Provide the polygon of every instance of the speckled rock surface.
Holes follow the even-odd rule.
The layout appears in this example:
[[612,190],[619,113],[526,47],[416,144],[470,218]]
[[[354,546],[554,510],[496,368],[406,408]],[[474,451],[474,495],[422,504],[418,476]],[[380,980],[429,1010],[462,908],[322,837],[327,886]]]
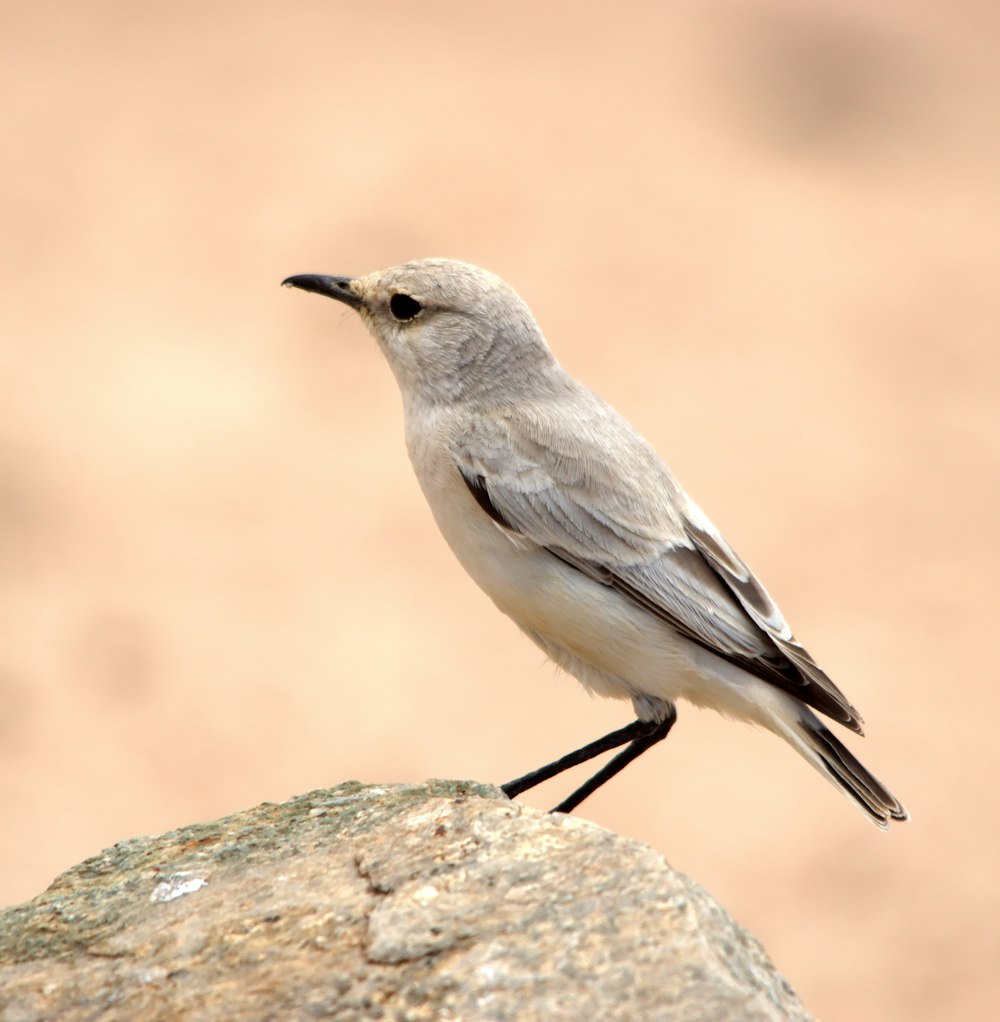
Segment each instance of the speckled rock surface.
[[425,785],[372,787],[349,783],[154,837],[125,841],[65,873],[40,897],[0,913],[0,1022],[148,1020],[535,1020],[804,1020],[810,1017],[757,943],[700,887],[668,867],[651,849],[573,817],[550,816],[508,802],[497,789],[469,783],[436,781]]

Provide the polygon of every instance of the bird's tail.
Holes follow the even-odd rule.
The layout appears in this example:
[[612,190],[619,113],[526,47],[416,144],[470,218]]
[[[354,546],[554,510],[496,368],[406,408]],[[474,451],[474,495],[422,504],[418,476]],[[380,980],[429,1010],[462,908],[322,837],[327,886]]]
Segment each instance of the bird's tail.
[[907,811],[885,786],[866,769],[859,761],[810,710],[803,707],[794,724],[786,724],[784,737],[807,759],[836,786],[876,825],[882,829],[887,829],[890,820],[905,821],[908,817]]

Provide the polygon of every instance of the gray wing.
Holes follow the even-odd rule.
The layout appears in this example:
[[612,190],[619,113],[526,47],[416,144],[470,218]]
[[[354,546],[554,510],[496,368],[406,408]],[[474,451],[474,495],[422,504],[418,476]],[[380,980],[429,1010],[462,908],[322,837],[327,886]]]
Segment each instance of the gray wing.
[[616,590],[703,647],[779,687],[860,734],[862,721],[857,711],[794,638],[778,607],[700,509],[684,494],[650,446],[618,414],[585,391],[573,404],[579,418],[567,426],[566,404],[525,406],[473,418],[451,447],[456,466],[481,508],[502,527],[517,533],[597,581]]

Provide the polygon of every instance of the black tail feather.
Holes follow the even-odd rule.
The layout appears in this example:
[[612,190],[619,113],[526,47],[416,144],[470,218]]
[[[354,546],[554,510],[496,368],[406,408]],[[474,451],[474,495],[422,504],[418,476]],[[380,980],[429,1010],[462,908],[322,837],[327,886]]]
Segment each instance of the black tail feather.
[[908,818],[907,811],[885,786],[866,769],[860,762],[812,713],[801,718],[801,728],[811,749],[817,754],[824,769],[837,786],[841,788],[878,827],[886,829],[890,820],[904,821]]

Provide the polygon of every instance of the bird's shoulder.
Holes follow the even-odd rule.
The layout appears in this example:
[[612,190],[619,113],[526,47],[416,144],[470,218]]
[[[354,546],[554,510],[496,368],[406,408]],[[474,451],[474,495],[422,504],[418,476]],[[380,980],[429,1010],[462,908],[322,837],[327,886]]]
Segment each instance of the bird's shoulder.
[[669,470],[652,447],[625,418],[587,389],[570,380],[563,391],[527,402],[494,405],[469,412],[453,435],[451,447],[458,461],[495,483],[534,490],[556,487],[565,489],[583,504],[609,501],[669,514],[671,501],[680,491]]

